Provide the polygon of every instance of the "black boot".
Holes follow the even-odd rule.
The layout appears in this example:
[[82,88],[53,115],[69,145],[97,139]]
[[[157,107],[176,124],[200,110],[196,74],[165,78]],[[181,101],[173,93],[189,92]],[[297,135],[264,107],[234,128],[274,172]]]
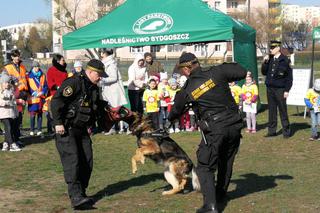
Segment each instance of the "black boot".
[[76,210],[85,209],[92,207],[93,203],[92,204],[92,199],[87,197],[74,197],[72,198],[71,199],[71,203],[72,207]]
[[218,213],[218,211],[214,204],[204,204],[201,208],[197,209],[196,213]]

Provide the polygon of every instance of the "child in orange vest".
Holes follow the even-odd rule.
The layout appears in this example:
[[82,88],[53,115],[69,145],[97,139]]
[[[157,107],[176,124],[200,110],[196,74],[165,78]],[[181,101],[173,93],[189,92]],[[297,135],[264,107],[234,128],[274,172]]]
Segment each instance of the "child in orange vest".
[[31,125],[30,133],[31,137],[35,134],[34,129],[35,131],[35,119],[37,115],[37,130],[38,130],[37,134],[38,136],[42,134],[42,108],[45,101],[46,96],[48,89],[45,74],[41,71],[39,62],[34,61],[32,65],[32,69],[30,71],[28,75],[27,82],[28,80],[29,90],[30,96],[28,100],[28,110],[30,114],[30,127]]

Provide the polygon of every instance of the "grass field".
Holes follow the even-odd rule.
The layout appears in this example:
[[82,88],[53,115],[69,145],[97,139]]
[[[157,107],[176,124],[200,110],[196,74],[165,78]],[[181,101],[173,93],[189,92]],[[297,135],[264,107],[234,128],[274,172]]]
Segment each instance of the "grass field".
[[[294,135],[290,139],[284,140],[281,135],[271,139],[267,139],[262,136],[266,133],[267,111],[262,106],[262,110],[258,117],[258,132],[254,134],[243,133],[243,137],[239,152],[235,161],[234,172],[228,194],[230,199],[224,211],[228,213],[241,212],[285,213],[298,212],[315,213],[320,212],[319,160],[320,152],[320,141],[314,142],[307,141],[310,135],[309,118],[303,120],[302,107],[298,114],[295,107],[288,107]],[[94,213],[99,212],[116,213],[121,212],[136,213],[152,213],[156,212],[175,213],[185,213],[194,212],[202,203],[202,198],[200,194],[195,192],[187,192],[168,197],[161,196],[161,192],[168,186],[163,177],[163,167],[159,166],[148,160],[145,165],[139,165],[137,174],[131,174],[131,164],[130,160],[136,147],[135,137],[124,135],[106,136],[98,134],[93,137],[94,161],[94,168],[87,194],[94,196],[97,201],[96,209],[88,211]],[[60,162],[55,146],[54,140],[48,138],[26,137],[22,139],[26,145],[23,151],[18,153],[0,152],[0,213],[13,212],[72,212],[67,194]],[[201,135],[197,133],[180,133],[171,135],[183,148],[196,163],[195,152]],[[260,87],[262,91],[262,101],[264,102],[263,88]],[[192,188],[189,184],[188,189]]]

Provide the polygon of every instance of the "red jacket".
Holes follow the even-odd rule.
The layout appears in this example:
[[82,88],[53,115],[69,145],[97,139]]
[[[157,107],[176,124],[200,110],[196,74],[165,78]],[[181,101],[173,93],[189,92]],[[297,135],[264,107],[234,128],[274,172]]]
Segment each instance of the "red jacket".
[[66,72],[61,71],[56,68],[57,67],[52,66],[48,69],[47,76],[47,80],[49,92],[50,95],[47,96],[53,95],[51,96],[53,96],[57,90],[57,88],[61,86],[62,82],[68,77],[68,73]]

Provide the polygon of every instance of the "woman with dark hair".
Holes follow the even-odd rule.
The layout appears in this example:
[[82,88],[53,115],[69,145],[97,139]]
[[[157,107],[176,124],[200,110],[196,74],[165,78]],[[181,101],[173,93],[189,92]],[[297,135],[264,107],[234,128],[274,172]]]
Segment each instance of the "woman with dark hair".
[[58,88],[60,87],[62,83],[68,76],[67,70],[66,69],[67,65],[63,56],[59,54],[55,54],[53,57],[52,61],[52,65],[48,70],[47,74],[47,78],[48,84],[49,94],[53,96]]
[[[53,57],[52,62],[52,66],[48,69],[47,74],[48,94],[45,105],[48,106],[50,101],[52,97],[56,92],[59,87],[60,87],[62,83],[68,76],[67,70],[66,69],[67,65],[63,56],[59,54],[54,54]],[[49,112],[46,112],[47,122],[47,130],[50,135],[54,133],[53,129],[52,128],[52,119]]]

